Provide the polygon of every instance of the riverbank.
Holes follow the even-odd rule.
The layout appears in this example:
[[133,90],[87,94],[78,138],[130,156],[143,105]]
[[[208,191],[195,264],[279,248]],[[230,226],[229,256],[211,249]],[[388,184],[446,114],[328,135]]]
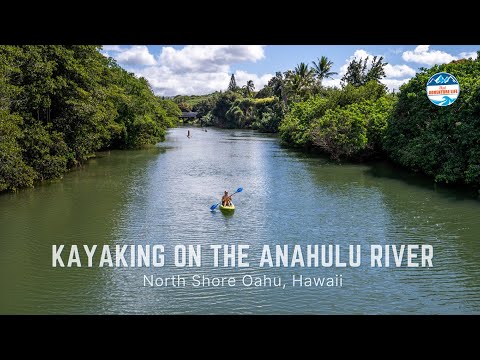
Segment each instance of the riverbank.
[[[264,88],[255,93],[244,88],[235,87],[233,75],[229,91],[202,96],[202,100],[193,105],[207,123],[224,128],[251,128],[266,132],[279,133],[283,143],[289,147],[320,152],[334,160],[360,162],[376,158],[387,159],[416,173],[422,173],[431,177],[435,183],[480,189],[480,146],[477,140],[480,136],[480,127],[478,113],[480,95],[477,84],[480,77],[480,57],[463,59],[421,70],[396,93],[390,93],[380,80],[385,76],[384,68],[387,64],[380,57],[369,63],[368,59],[352,60],[339,88],[323,87],[321,73],[301,62],[295,69],[276,73]],[[425,87],[430,77],[439,72],[447,72],[455,75],[462,89],[459,98],[452,104],[445,107],[435,106],[426,96]],[[326,57],[324,63],[331,67]]]

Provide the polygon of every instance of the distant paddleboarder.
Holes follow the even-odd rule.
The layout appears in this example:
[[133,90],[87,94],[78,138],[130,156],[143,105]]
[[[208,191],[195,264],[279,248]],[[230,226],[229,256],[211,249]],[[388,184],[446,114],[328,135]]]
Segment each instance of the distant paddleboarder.
[[188,130],[187,135],[188,139],[189,138],[191,137],[190,130]]

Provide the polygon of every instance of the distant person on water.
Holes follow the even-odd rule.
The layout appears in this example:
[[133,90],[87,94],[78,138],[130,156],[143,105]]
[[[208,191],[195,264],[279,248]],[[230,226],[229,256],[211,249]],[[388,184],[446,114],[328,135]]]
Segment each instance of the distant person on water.
[[189,138],[191,137],[190,132],[190,130],[188,130],[187,135],[188,139]]
[[223,196],[222,199],[222,206],[230,206],[232,205],[231,200],[231,196],[228,195],[228,191],[225,191]]

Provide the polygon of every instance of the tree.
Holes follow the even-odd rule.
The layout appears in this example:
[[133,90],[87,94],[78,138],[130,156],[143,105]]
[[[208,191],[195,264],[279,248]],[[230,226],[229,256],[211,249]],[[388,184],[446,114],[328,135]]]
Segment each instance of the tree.
[[182,101],[177,104],[179,108],[182,112],[190,112],[192,109],[191,105],[184,101]]
[[[418,171],[433,177],[436,182],[467,184],[480,187],[480,65],[480,58],[453,61],[448,64],[437,65],[419,72],[407,83],[402,86],[398,95],[398,103],[389,119],[383,145],[389,156],[393,161],[414,171]],[[431,103],[425,93],[425,85],[431,76],[439,72],[447,72],[453,74],[461,85],[461,94],[454,103],[445,107],[439,107]]]
[[273,97],[274,95],[273,88],[267,85],[266,85],[255,94],[255,98],[259,99],[262,98],[266,98]]
[[310,136],[313,145],[323,152],[329,155],[333,160],[348,159],[362,159],[371,157],[377,154],[381,147],[381,140],[385,132],[387,125],[387,119],[391,112],[395,102],[395,98],[391,96],[385,96],[374,102],[369,100],[355,103],[342,108],[338,107],[332,109],[328,109],[323,116],[314,120],[310,128]]
[[321,58],[317,59],[317,63],[314,61],[312,62],[313,66],[313,72],[320,84],[322,83],[323,79],[328,78],[332,78],[332,76],[337,74],[339,73],[331,71],[333,64],[333,62],[329,60],[326,56],[322,56]]
[[285,105],[287,101],[285,89],[285,80],[283,74],[280,72],[276,72],[276,75],[270,79],[267,85],[267,86],[272,88],[272,91],[273,95],[284,101]]
[[296,66],[294,70],[294,73],[299,76],[303,83],[307,84],[311,82],[313,77],[313,70],[309,68],[308,64],[302,62]]
[[233,91],[234,92],[238,90],[237,83],[236,85],[235,75],[233,74],[232,73],[229,85],[227,90],[229,91]]
[[162,107],[166,112],[166,116],[169,126],[174,126],[179,117],[182,113],[182,112],[179,107],[175,102],[171,100],[165,99],[165,97],[162,97],[161,101],[160,99],[160,104]]
[[[321,121],[328,110],[332,110],[341,109],[353,104],[361,103],[366,101],[375,102],[386,95],[385,86],[375,81],[371,81],[363,86],[358,87],[348,84],[341,89],[335,88],[324,88],[321,95],[311,96],[305,100],[292,103],[282,120],[278,128],[282,142],[290,146],[304,148],[309,148],[312,146],[320,146],[314,144],[315,140],[318,136],[312,130],[316,123],[318,131],[324,126],[328,127],[333,124]],[[339,125],[338,121],[335,125]]]
[[234,92],[226,92],[221,94],[220,94],[216,100],[215,104],[210,112],[214,119],[214,124],[220,127],[235,127],[229,123],[231,119],[227,117],[226,114],[230,109],[239,96],[239,95]]
[[244,91],[244,96],[246,97],[250,97],[255,88],[254,84],[252,80],[248,80],[247,84],[242,87],[242,88]]
[[296,101],[300,100],[305,99],[310,92],[313,81],[313,72],[306,63],[302,62],[296,66],[293,72],[288,70],[285,74],[286,82],[286,92],[290,98]]
[[378,81],[386,76],[384,67],[389,63],[383,63],[383,58],[382,56],[378,58],[374,55],[371,66],[365,77],[365,83],[372,80]]
[[121,68],[113,59],[101,55],[99,46],[79,45],[62,46],[56,45],[21,45],[17,46],[0,46],[0,191],[11,190],[33,185],[35,181],[61,177],[65,171],[83,163],[101,149],[138,147],[155,143],[164,138],[166,128],[177,122],[178,107],[169,101],[156,97],[146,79],[137,77]]
[[385,77],[385,72],[384,68],[388,63],[383,62],[383,56],[380,57],[374,56],[372,61],[370,64],[368,55],[365,59],[353,59],[348,66],[346,74],[342,78],[342,82],[350,84],[357,87],[366,84],[369,80],[374,80],[378,82]]

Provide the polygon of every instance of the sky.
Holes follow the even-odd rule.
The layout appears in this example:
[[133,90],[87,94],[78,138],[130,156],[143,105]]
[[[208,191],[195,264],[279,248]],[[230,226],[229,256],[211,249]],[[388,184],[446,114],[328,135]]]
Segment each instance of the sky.
[[385,68],[386,77],[382,81],[389,89],[397,91],[401,85],[409,80],[422,67],[428,68],[436,64],[446,63],[461,58],[476,58],[480,45],[307,45],[147,45],[104,45],[102,52],[105,56],[113,57],[123,68],[147,79],[156,95],[164,96],[185,95],[200,95],[227,89],[232,72],[234,73],[238,86],[244,86],[248,80],[253,80],[256,91],[260,90],[277,71],[283,72],[294,68],[299,62],[311,63],[324,55],[334,62],[333,71],[338,72],[333,78],[324,80],[323,84],[327,86],[339,86],[341,77],[345,74],[349,62],[355,58],[382,56],[388,64]]

